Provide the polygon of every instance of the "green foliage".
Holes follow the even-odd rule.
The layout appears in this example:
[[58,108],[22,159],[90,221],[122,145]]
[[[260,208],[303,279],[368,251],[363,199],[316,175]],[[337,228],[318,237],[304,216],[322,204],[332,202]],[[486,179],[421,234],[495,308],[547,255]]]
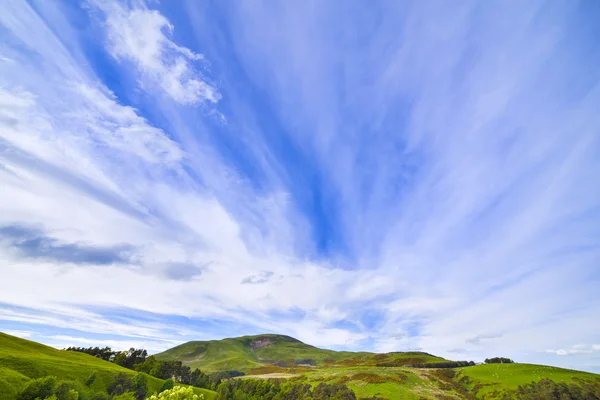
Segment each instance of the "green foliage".
[[38,379],[30,380],[25,387],[19,395],[17,400],[35,400],[39,398],[44,399],[54,394],[57,382],[57,378],[54,376],[49,376],[47,377]]
[[500,357],[494,357],[492,358],[486,358],[485,361],[486,364],[498,364],[514,363],[514,361],[508,358]]
[[[600,375],[536,365],[504,362],[456,368],[471,363],[447,361],[422,352],[377,354],[363,353],[347,353],[343,356],[337,353],[325,360],[314,355],[322,351],[287,337],[260,336],[232,339],[235,344],[255,355],[277,354],[287,357],[281,362],[292,367],[283,368],[263,363],[274,359],[259,360],[260,370],[267,375],[245,377],[243,372],[231,369],[207,374],[197,370],[192,370],[181,360],[166,361],[151,357],[136,365],[137,373],[97,357],[75,351],[61,351],[29,341],[0,334],[0,399],[5,400],[111,400],[109,392],[118,400],[143,400],[150,394],[172,391],[177,384],[173,379],[164,381],[148,375],[144,368],[183,379],[193,385],[217,388],[219,393],[197,388],[185,389],[193,394],[203,394],[206,400],[220,399],[235,400],[268,400],[375,399],[502,399],[599,400]],[[428,364],[426,369],[405,368],[407,364],[415,365],[423,360]],[[194,357],[206,358],[210,350],[206,345],[203,350],[195,353]],[[311,364],[313,360],[316,365],[296,368],[295,363]],[[314,352],[311,357],[306,357],[306,352]],[[268,378],[285,378],[277,381]]]
[[549,400],[600,400],[600,381],[582,381],[577,384],[572,383],[568,384],[564,382],[555,382],[549,379],[545,378],[537,382],[533,382],[528,384],[519,386],[517,390],[506,393],[503,397],[503,400],[510,400],[514,399],[525,400],[536,400],[540,399]]
[[136,400],[134,393],[130,392],[127,392],[120,394],[113,397],[112,396],[112,400]]
[[133,377],[132,382],[132,388],[134,393],[137,400],[144,400],[144,399],[148,393],[148,387],[147,378],[146,374],[142,373],[138,373]]
[[[80,352],[59,350],[31,341],[0,333],[0,400],[14,400],[27,393],[22,393],[27,385],[34,380],[55,376],[57,384],[60,380],[70,380],[73,384],[73,389],[79,392],[79,400],[108,400],[108,388],[118,374],[124,374],[131,379],[135,372],[99,358]],[[147,375],[148,393],[155,393],[164,384],[163,380]],[[217,393],[204,389],[194,389],[198,394],[203,393],[207,400],[214,398]]]
[[31,380],[25,386],[17,398],[21,400],[50,399],[63,400],[79,400],[80,396],[80,389],[77,382],[62,380],[64,381],[57,381],[56,377],[52,376]]
[[166,390],[172,389],[175,385],[174,380],[170,378],[166,380],[165,381],[163,385],[159,390],[159,394],[160,393]]
[[86,386],[91,386],[96,381],[97,377],[97,375],[95,371],[89,376],[89,377],[86,381]]
[[205,397],[201,394],[199,395],[194,393],[191,387],[175,386],[174,388],[166,390],[157,395],[150,396],[148,400],[201,400]]
[[331,399],[340,400],[356,400],[356,394],[344,385],[320,383],[314,388],[309,384],[275,380],[261,380],[245,379],[243,380],[228,380],[221,383],[218,388],[218,400],[298,400],[327,400]]
[[476,366],[475,362],[471,361],[447,361],[445,362],[434,362],[419,364],[412,365],[412,367],[419,368],[456,368],[470,366]]

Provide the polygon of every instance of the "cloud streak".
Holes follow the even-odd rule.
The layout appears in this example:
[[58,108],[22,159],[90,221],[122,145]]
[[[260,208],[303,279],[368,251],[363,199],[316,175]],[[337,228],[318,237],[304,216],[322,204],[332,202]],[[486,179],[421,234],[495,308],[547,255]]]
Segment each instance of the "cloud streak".
[[91,5],[102,11],[106,27],[108,44],[111,55],[119,60],[127,60],[134,63],[141,74],[143,86],[154,84],[159,86],[166,94],[179,103],[190,104],[205,102],[217,103],[221,96],[215,87],[209,83],[194,64],[204,60],[203,56],[173,42],[169,37],[173,33],[174,27],[158,10],[151,10],[143,6],[136,8],[131,8],[124,4],[116,2],[103,1],[90,1]]
[[[572,343],[597,343],[600,249],[600,192],[594,183],[600,167],[597,106],[600,102],[600,73],[589,66],[600,61],[592,15],[569,4],[546,6],[535,1],[517,9],[500,4],[472,5],[375,4],[366,9],[352,2],[300,4],[245,3],[235,9],[223,3],[184,2],[180,9],[168,4],[93,0],[80,8],[65,2],[53,9],[41,2],[0,4],[0,226],[4,228],[0,248],[0,321],[13,331],[35,332],[33,338],[51,343],[149,343],[157,349],[170,343],[268,331],[291,335],[311,344],[335,348],[395,351],[420,348],[440,356],[480,359],[500,355],[523,361],[551,363],[584,369],[593,366],[594,345],[571,347]],[[25,281],[31,293],[26,296],[21,289]],[[220,112],[226,124],[213,118]]]

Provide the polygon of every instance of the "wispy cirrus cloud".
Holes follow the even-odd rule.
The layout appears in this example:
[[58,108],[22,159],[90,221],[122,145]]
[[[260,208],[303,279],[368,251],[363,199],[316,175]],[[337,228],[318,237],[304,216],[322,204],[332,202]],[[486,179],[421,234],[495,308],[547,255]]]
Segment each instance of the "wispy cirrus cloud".
[[[90,0],[83,9],[65,2],[54,8],[38,2],[0,4],[0,55],[0,84],[0,226],[37,227],[36,235],[0,241],[3,278],[0,285],[2,327],[24,331],[49,330],[45,337],[112,343],[171,342],[268,331],[289,334],[316,345],[383,351],[420,349],[443,356],[480,359],[498,354],[529,362],[564,363],[558,353],[570,353],[580,369],[593,364],[591,347],[569,348],[572,343],[596,343],[598,303],[599,213],[600,193],[593,183],[600,169],[596,105],[600,103],[600,73],[586,66],[597,64],[600,55],[589,15],[574,6],[530,3],[518,9],[494,4],[472,5],[375,4],[365,8],[353,3],[299,4],[246,3],[234,8],[224,3],[185,2],[180,9],[168,4]],[[216,124],[210,115],[217,103],[228,124]],[[94,264],[85,254],[113,250]],[[26,282],[32,295],[24,296],[21,283]]]
[[175,28],[159,11],[149,9],[141,2],[136,6],[130,7],[126,4],[118,2],[102,0],[98,1],[89,1],[90,5],[101,10],[106,27],[109,50],[112,56],[118,59],[133,62],[141,74],[142,86],[157,85],[173,99],[179,103],[190,104],[205,102],[216,103],[221,97],[216,87],[209,83],[200,71],[200,62],[204,61],[203,55],[193,52],[189,48],[178,45],[169,38]]

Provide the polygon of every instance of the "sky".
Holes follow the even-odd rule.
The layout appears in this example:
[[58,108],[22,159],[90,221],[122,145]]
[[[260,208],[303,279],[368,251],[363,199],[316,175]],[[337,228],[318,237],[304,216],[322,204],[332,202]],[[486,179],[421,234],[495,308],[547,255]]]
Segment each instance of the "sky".
[[78,346],[143,347],[154,353],[184,342],[265,333],[285,334],[324,348],[383,352],[420,350],[459,361],[501,356],[529,362],[600,372],[600,3],[591,1],[247,1],[0,1],[0,331],[59,347]]

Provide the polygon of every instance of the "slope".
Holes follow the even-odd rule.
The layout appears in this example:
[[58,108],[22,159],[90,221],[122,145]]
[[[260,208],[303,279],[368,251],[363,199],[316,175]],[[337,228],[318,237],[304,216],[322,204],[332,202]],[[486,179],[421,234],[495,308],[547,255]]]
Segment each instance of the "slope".
[[[3,395],[2,399],[13,399],[21,388],[28,380],[51,375],[61,379],[75,380],[84,383],[95,372],[96,380],[90,387],[96,391],[105,391],[115,375],[122,372],[131,376],[136,372],[83,353],[60,350],[31,341],[5,334],[0,332],[0,391]],[[165,381],[148,375],[148,383],[150,391],[157,391]],[[215,392],[198,389],[198,393],[205,393],[205,399],[211,399],[215,397]]]
[[573,383],[577,385],[582,382],[595,382],[600,385],[600,375],[586,372],[541,365],[516,363],[512,364],[484,364],[471,367],[460,368],[456,369],[457,374],[456,378],[459,382],[462,378],[466,388],[477,391],[477,397],[491,396],[492,399],[499,395],[504,391],[517,389],[520,385],[524,385],[533,382],[537,382],[544,378],[549,379],[555,382],[563,382],[569,384]]
[[161,353],[154,355],[158,360],[179,360],[193,368],[198,368],[209,371],[230,370],[237,370],[251,373],[270,365],[285,367],[320,367],[330,365],[342,365],[346,366],[359,365],[383,365],[398,366],[410,364],[444,361],[444,359],[419,352],[377,354],[365,352],[355,352],[337,351],[322,349],[309,345],[289,336],[269,334],[247,336],[217,340],[188,342]]

